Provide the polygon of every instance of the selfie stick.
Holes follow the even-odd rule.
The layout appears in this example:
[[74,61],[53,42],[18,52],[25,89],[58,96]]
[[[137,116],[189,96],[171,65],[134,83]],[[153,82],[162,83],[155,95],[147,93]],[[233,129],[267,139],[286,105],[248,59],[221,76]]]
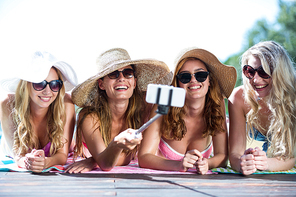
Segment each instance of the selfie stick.
[[135,133],[136,136],[142,132],[156,120],[163,115],[166,115],[168,112],[169,108],[171,105],[173,90],[174,89],[170,89],[169,92],[168,104],[166,105],[159,105],[159,104],[161,89],[162,88],[158,87],[157,94],[157,99],[156,104],[158,104],[158,108],[156,112],[157,114],[153,117],[147,122],[138,129]]

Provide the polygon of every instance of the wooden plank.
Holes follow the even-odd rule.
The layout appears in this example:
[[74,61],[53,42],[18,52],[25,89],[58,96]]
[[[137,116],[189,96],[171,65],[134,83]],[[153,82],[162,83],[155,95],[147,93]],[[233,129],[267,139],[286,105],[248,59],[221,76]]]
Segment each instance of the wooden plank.
[[51,173],[39,174],[12,172],[0,172],[0,196],[59,196],[63,195],[84,196],[99,196],[103,195],[110,196],[198,196],[235,196],[239,195],[256,196],[264,195],[275,196],[294,195],[296,192],[296,175],[272,174],[274,175],[257,175],[245,176],[233,174],[201,175],[171,175],[167,174],[163,175],[151,174],[152,175],[142,174],[57,174]]

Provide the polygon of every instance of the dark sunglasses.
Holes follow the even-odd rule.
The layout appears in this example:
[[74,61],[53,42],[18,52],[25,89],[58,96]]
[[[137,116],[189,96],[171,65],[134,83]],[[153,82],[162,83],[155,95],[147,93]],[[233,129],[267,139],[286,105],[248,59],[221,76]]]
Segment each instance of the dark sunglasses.
[[262,66],[258,67],[260,68],[255,69],[249,65],[245,65],[243,68],[243,72],[245,76],[249,79],[250,79],[254,78],[256,71],[260,77],[266,79],[270,78],[270,76],[264,71]]
[[207,78],[209,74],[209,72],[205,71],[201,72],[197,72],[193,74],[189,73],[181,73],[177,75],[178,80],[184,84],[186,84],[190,82],[193,75],[194,75],[196,80],[199,82],[204,82]]
[[134,70],[129,68],[127,69],[123,69],[125,70],[119,71],[117,70],[109,74],[108,75],[109,78],[112,79],[117,79],[119,76],[121,72],[125,78],[128,79],[132,78],[134,75]]
[[33,87],[36,91],[40,91],[46,88],[46,87],[48,83],[50,88],[53,92],[57,92],[62,88],[63,84],[63,81],[61,80],[55,80],[48,82],[45,80],[40,83],[32,83]]

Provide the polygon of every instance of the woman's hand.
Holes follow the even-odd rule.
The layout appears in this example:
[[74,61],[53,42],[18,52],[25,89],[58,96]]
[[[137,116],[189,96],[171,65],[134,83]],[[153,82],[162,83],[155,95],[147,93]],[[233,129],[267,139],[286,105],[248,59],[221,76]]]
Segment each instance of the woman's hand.
[[256,150],[252,148],[248,148],[244,153],[245,154],[241,156],[240,161],[240,165],[241,173],[245,175],[249,175],[255,172],[256,172],[255,159],[253,154],[255,151]]
[[65,171],[67,173],[81,173],[90,171],[97,165],[95,161],[92,157],[91,157],[75,162],[67,167]]
[[266,170],[268,169],[267,158],[266,153],[260,149],[261,148],[256,147],[254,153],[253,152],[255,164],[256,169],[261,170]]
[[33,149],[31,153],[26,154],[24,162],[25,164],[25,168],[28,170],[33,171],[31,172],[41,173],[45,167],[45,155],[43,150],[37,150]]
[[198,150],[194,149],[193,150],[187,151],[181,163],[180,170],[181,171],[186,171],[190,168],[193,168],[196,163],[200,157],[201,159],[202,157],[202,155]]
[[135,132],[137,131],[133,129],[127,129],[119,134],[114,138],[114,142],[116,142],[119,147],[126,150],[133,150],[136,146],[140,144],[142,139],[142,135],[141,133],[135,137]]
[[199,158],[195,165],[196,165],[196,169],[198,173],[203,175],[207,173],[209,169],[208,160],[207,158]]

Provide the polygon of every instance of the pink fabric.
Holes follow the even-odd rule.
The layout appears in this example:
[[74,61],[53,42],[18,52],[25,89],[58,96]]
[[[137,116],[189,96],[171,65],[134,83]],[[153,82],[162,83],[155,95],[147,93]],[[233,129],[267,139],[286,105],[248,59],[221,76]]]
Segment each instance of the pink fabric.
[[[103,171],[99,168],[96,168],[91,171],[83,173],[86,174],[196,174],[196,169],[190,169],[189,168],[187,172],[169,171],[153,170],[152,169],[140,168],[138,164],[137,160],[132,160],[129,165],[125,166],[115,166],[112,170],[108,171]],[[73,154],[69,154],[69,156],[66,165],[62,166],[60,165],[56,165],[47,169],[46,171],[63,173],[67,166],[74,162],[73,158]],[[218,173],[209,170],[207,174],[218,174]]]
[[[179,153],[176,151],[171,147],[161,138],[159,145],[159,150],[162,155],[163,156],[168,159],[171,160],[176,160],[181,161],[183,159],[184,155],[184,154]],[[202,152],[201,152],[204,158],[209,158],[212,152],[212,142],[207,149]]]
[[49,143],[41,150],[44,150],[45,156],[45,157],[49,157],[50,156],[50,152],[51,142],[47,142]]

